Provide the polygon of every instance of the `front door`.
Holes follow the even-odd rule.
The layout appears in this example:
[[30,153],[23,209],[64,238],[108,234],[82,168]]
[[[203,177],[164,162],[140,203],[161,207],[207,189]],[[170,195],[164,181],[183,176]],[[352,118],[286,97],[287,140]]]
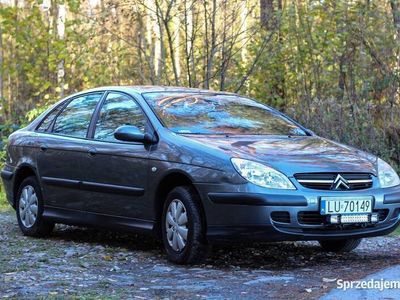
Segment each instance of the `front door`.
[[147,190],[148,155],[149,151],[148,147],[142,143],[131,143],[119,141],[114,138],[114,130],[123,125],[134,125],[144,132],[150,127],[146,117],[137,102],[130,96],[122,93],[110,92],[99,110],[93,133],[93,137],[90,161],[90,168],[86,170],[86,184],[92,189],[93,197],[85,203],[85,210],[90,212],[141,219],[146,219],[146,212],[150,207],[147,198]]

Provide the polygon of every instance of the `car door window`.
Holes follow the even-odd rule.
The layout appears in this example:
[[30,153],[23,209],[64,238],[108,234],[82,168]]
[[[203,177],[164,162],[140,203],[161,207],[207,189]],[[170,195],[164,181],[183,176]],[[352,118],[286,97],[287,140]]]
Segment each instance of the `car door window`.
[[83,138],[86,137],[92,114],[96,106],[102,95],[102,93],[94,93],[90,94],[87,94],[74,99],[70,102],[57,118],[55,122],[53,132],[59,134],[68,136],[79,137]]
[[119,127],[123,125],[132,125],[137,127],[144,133],[146,128],[147,120],[143,112],[137,103],[130,97],[124,94],[116,93],[109,93],[100,111],[99,117],[97,121],[94,138],[98,140],[111,141],[119,141],[114,138],[114,131]]
[[64,106],[65,105],[61,104],[58,106],[49,113],[42,121],[40,125],[37,129],[38,132],[45,132],[49,130],[51,125],[53,121]]

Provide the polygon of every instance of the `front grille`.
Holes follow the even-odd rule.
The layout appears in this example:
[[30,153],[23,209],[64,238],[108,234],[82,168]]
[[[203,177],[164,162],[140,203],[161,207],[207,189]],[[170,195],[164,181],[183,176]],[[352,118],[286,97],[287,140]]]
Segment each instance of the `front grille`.
[[371,174],[367,173],[299,173],[294,175],[295,179],[303,186],[307,188],[313,189],[324,190],[357,190],[366,189],[372,187],[372,178]]
[[271,217],[273,221],[283,223],[290,223],[290,216],[289,212],[285,211],[274,211],[271,213]]
[[[300,224],[311,225],[322,225],[327,223],[327,217],[326,215],[322,215],[317,211],[300,211],[298,214],[298,221]],[[383,221],[387,218],[389,211],[388,209],[381,209],[377,210],[373,210],[374,213],[378,213],[379,219],[378,217],[380,223],[381,222]]]

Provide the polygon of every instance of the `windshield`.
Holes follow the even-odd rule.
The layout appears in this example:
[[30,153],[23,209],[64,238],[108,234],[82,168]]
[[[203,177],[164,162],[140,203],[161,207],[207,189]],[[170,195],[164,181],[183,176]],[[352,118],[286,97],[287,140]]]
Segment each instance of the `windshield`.
[[249,135],[306,135],[305,131],[300,128],[295,124],[266,106],[244,97],[233,95],[203,94],[197,93],[191,93],[183,94],[182,93],[145,93],[144,97],[167,128],[176,133],[183,134],[204,134]]

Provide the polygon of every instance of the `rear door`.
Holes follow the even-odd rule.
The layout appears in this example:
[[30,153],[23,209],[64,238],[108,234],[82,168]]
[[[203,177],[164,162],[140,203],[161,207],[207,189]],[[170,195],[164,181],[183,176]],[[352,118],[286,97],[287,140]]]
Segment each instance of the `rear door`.
[[39,136],[38,140],[40,149],[38,156],[38,172],[40,177],[47,206],[76,210],[82,210],[85,202],[90,197],[90,193],[85,193],[79,188],[87,168],[90,168],[89,161],[89,153],[91,141],[87,139],[87,135],[90,123],[93,113],[103,94],[102,92],[96,92],[78,96],[70,100],[61,111],[54,115],[53,120],[49,121],[45,119],[38,128]]
[[146,197],[149,146],[142,143],[123,142],[114,139],[114,130],[123,125],[134,125],[144,132],[152,131],[150,124],[138,103],[129,95],[117,92],[110,92],[105,98],[94,122],[95,126],[93,130],[92,154],[90,158],[90,168],[86,169],[86,180],[92,188],[93,197],[85,203],[85,209],[90,212],[134,218],[146,219],[146,211],[151,209]]

